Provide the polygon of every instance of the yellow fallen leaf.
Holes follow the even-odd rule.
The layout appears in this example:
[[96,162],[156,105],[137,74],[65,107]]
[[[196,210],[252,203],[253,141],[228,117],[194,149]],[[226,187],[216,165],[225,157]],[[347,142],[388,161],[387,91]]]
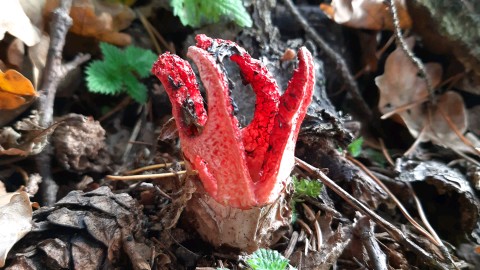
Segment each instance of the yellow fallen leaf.
[[15,109],[27,102],[27,99],[24,97],[30,97],[29,101],[38,94],[37,93],[34,88],[31,82],[21,74],[14,70],[8,70],[4,73],[0,71],[0,110],[8,110]]

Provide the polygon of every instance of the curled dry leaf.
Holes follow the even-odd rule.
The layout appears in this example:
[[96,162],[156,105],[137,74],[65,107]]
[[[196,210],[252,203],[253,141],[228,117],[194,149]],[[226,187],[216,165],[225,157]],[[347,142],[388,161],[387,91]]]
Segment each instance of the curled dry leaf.
[[8,126],[0,128],[0,156],[4,155],[9,156],[24,156],[39,154],[48,143],[48,137],[60,123],[58,122],[46,128],[43,128],[38,125],[39,116],[37,111],[33,110],[31,115],[15,123],[14,127]]
[[[392,15],[385,1],[381,0],[332,0],[331,4],[321,4],[320,7],[328,16],[336,22],[343,25],[355,28],[361,28],[373,30],[392,30],[393,28]],[[408,13],[405,0],[395,0],[401,28],[403,29],[410,28],[412,24],[412,21]]]
[[[410,132],[413,136],[423,142],[428,141],[460,151],[475,152],[461,140],[458,134],[464,134],[467,130],[468,123],[466,110],[463,99],[458,93],[449,91],[436,98],[435,104],[425,103],[429,99],[429,95],[426,83],[424,79],[418,76],[419,70],[405,54],[400,47],[390,54],[385,63],[385,71],[383,75],[377,77],[375,81],[380,91],[379,110],[386,115],[394,112],[399,116]],[[433,87],[437,86],[440,82],[442,75],[442,69],[440,65],[436,63],[425,63],[427,75],[432,83]],[[414,44],[414,39],[410,37],[407,41],[407,45],[412,48]],[[469,140],[476,146],[478,146],[476,138],[468,135]]]
[[110,157],[106,149],[105,138],[105,131],[101,126],[99,122],[82,115],[71,113],[57,120],[64,123],[56,128],[51,139],[55,149],[55,156],[59,163],[61,165],[68,170],[79,172],[93,171],[94,172],[103,172],[107,170],[110,162]]
[[[129,26],[134,18],[134,13],[129,7],[119,3],[110,3],[106,1],[90,0],[74,0],[71,8],[70,15],[73,20],[73,24],[69,31],[82,36],[93,37],[99,40],[121,46],[125,46],[131,44],[131,37],[127,34],[118,32]],[[59,4],[60,0],[47,0],[44,11],[44,14],[50,14]]]
[[21,74],[14,70],[8,70],[4,73],[0,71],[0,110],[11,110],[16,109],[23,105],[32,101],[38,95],[34,88],[31,82]]
[[0,267],[5,266],[5,260],[9,251],[13,245],[30,231],[32,227],[32,211],[29,198],[26,192],[20,192],[12,195],[8,203],[4,205],[0,205]]
[[[463,234],[469,234],[476,228],[479,218],[480,204],[471,185],[464,175],[457,170],[450,167],[443,163],[435,161],[428,161],[422,162],[403,159],[399,159],[395,167],[400,173],[396,180],[404,182],[411,182],[418,195],[423,201],[435,201],[437,207],[426,207],[427,215],[436,228],[446,231],[450,226],[455,228],[454,233],[450,232],[452,239],[454,234],[462,235]],[[449,213],[449,215],[444,215],[444,213]]]
[[25,50],[23,42],[19,39],[17,38],[12,41],[8,47],[7,52],[7,59],[9,63],[17,68],[23,67],[22,66],[25,54]]
[[[147,261],[152,258],[152,250],[145,243],[145,217],[137,201],[125,193],[113,194],[108,187],[101,187],[90,192],[73,191],[56,203],[54,207],[43,207],[33,212],[33,231],[21,240],[21,245],[15,246],[8,264],[9,269],[126,269],[151,269]],[[25,267],[31,265],[35,267]]]
[[28,56],[33,65],[33,81],[35,88],[37,88],[41,75],[41,71],[44,69],[46,62],[50,41],[50,37],[47,34],[42,34],[40,40],[37,44],[33,46],[28,48]]
[[40,39],[40,33],[39,29],[35,27],[25,13],[19,1],[20,0],[10,0],[8,1],[2,1],[2,5],[0,9],[0,41],[4,38],[5,33],[7,32],[23,41],[27,46],[32,46],[37,43]]

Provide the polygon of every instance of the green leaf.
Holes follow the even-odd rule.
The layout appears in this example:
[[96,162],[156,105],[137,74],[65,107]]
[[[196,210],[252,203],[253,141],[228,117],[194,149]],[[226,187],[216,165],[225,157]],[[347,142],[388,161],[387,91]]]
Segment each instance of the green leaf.
[[359,156],[362,150],[362,146],[364,141],[362,136],[358,138],[353,141],[353,142],[348,145],[347,149],[351,156],[355,157]]
[[307,196],[312,197],[314,198],[319,196],[323,187],[322,183],[318,181],[312,181],[304,178],[298,179],[297,177],[293,176],[293,182],[294,186],[295,194],[296,197]]
[[102,52],[104,61],[113,65],[124,65],[126,62],[123,56],[124,54],[122,50],[115,46],[104,42],[100,42],[100,48]]
[[223,1],[205,1],[214,3],[218,5],[217,9],[221,11],[220,13],[228,17],[233,17],[234,22],[241,27],[251,27],[253,23],[251,18],[249,14],[243,5],[242,1],[238,0],[227,0]]
[[133,46],[130,46],[125,49],[124,53],[124,57],[126,62],[129,67],[133,68],[138,75],[142,78],[148,77],[151,73],[151,71],[153,64],[157,59],[157,55],[152,52],[152,51]]
[[263,249],[259,249],[253,253],[248,257],[246,261],[249,266],[254,270],[284,270],[288,266],[289,260],[284,257],[278,252],[274,250]]
[[112,95],[120,92],[122,84],[122,80],[118,80],[117,75],[114,70],[111,69],[109,65],[104,62],[98,60],[93,62],[86,68],[86,74],[87,86],[90,91],[95,93],[108,94]]
[[253,23],[249,14],[243,5],[242,0],[218,0],[214,1],[196,0],[171,0],[170,4],[173,10],[174,15],[179,17],[183,25],[187,26],[198,27],[205,23],[214,23],[219,22],[221,17],[234,21],[237,24],[242,27],[251,27]]
[[147,90],[144,84],[140,83],[136,77],[132,74],[131,73],[129,74],[125,74],[124,78],[125,88],[126,92],[136,101],[139,103],[143,104],[146,102],[147,98]]
[[86,68],[86,74],[87,86],[91,92],[106,94],[114,94],[122,92],[126,92],[136,101],[140,103],[145,103],[147,99],[147,88],[137,79],[148,77],[151,73],[151,68],[157,57],[152,51],[143,49],[138,47],[130,46],[123,51],[115,46],[105,43],[99,44],[103,54],[103,61],[94,61]]

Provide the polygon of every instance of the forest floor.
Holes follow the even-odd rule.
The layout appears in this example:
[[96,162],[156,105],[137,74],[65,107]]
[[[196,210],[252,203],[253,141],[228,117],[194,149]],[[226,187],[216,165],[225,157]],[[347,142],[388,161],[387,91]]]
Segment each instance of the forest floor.
[[[480,5],[467,0],[455,4],[436,1],[390,0],[386,1],[254,0],[189,1],[145,0],[129,1],[111,0],[13,0],[0,11],[0,149],[0,265],[7,269],[444,269],[480,269],[480,140],[480,55],[477,46]],[[247,128],[259,133],[253,144],[264,147],[263,160],[250,159]],[[276,182],[270,187],[261,179],[271,171]],[[276,103],[273,114],[266,114],[268,101]],[[266,121],[274,127],[263,129],[255,121]],[[244,50],[252,56],[238,60]],[[254,185],[253,203],[247,200]],[[215,115],[224,113],[227,121]]]

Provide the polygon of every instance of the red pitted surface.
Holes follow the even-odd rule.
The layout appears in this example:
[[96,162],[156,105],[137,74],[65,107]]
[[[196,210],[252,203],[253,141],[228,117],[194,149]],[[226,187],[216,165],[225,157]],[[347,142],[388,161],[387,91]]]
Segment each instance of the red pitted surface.
[[271,129],[272,131],[275,115],[277,114],[280,94],[275,80],[263,64],[259,61],[251,58],[249,54],[245,53],[241,55],[232,55],[231,60],[237,63],[243,75],[244,80],[251,85],[256,95],[256,102],[254,116],[249,125],[242,129],[243,142],[247,156],[247,162],[252,180],[256,183],[260,178],[261,171],[265,158],[265,154],[269,146],[269,140]]
[[[189,47],[188,56],[193,59],[199,70],[201,79],[207,91],[208,105],[208,120],[193,72],[188,62],[168,53],[161,55],[153,68],[153,73],[159,78],[166,89],[173,106],[173,112],[179,131],[182,148],[185,157],[199,173],[200,178],[207,192],[220,203],[234,207],[245,209],[273,202],[283,190],[294,163],[294,149],[300,126],[312,97],[314,78],[313,60],[307,49],[301,48],[299,54],[299,66],[292,78],[284,95],[280,98],[277,84],[264,65],[254,59],[242,48],[230,41],[210,38],[204,35],[197,35],[197,47]],[[257,96],[256,106],[253,121],[240,131],[230,100],[227,80],[213,57],[207,50],[214,50],[216,45],[227,45],[236,48],[231,58],[239,67],[246,82],[252,86]]]
[[289,82],[285,93],[281,96],[278,114],[275,118],[274,125],[270,136],[269,149],[266,155],[261,181],[256,183],[256,190],[257,200],[262,201],[272,202],[279,196],[275,195],[284,188],[285,180],[290,174],[294,166],[294,155],[295,145],[300,127],[312,98],[314,85],[314,69],[312,56],[306,48],[301,47],[298,54],[299,66],[295,71],[292,78]]

